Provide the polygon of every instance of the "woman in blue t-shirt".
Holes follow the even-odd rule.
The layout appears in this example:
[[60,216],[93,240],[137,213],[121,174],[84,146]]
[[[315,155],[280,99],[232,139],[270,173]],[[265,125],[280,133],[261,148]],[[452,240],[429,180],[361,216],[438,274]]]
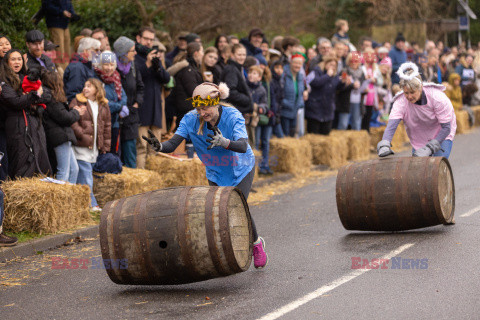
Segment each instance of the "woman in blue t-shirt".
[[[184,139],[191,140],[200,159],[206,167],[206,176],[210,186],[234,186],[240,189],[247,200],[252,185],[255,169],[255,158],[252,150],[248,143],[248,137],[243,116],[235,107],[220,104],[220,99],[224,100],[229,96],[229,90],[226,84],[222,83],[218,85],[206,82],[195,88],[192,97],[192,104],[195,109],[189,112],[183,117],[175,134],[170,140],[160,143],[153,133],[149,129],[149,138],[142,136],[157,152],[170,153],[174,151]],[[255,241],[253,251],[255,268],[262,268],[266,266],[268,257],[264,249],[265,244],[263,238],[259,237],[252,218],[252,228]]]

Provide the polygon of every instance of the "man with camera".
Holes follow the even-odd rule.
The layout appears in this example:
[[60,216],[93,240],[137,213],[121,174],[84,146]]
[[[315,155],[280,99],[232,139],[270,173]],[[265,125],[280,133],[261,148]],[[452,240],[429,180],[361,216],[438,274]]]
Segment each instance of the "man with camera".
[[139,121],[140,119],[139,134],[137,140],[137,167],[144,169],[145,165],[147,153],[147,142],[140,138],[143,135],[147,136],[149,128],[157,137],[161,137],[161,132],[163,128],[164,118],[162,91],[163,85],[167,84],[170,80],[170,76],[162,64],[160,60],[163,48],[161,49],[153,44],[155,40],[155,30],[148,27],[142,27],[136,37],[136,43],[135,47],[137,54],[135,57],[135,67],[140,71],[145,88],[144,95],[144,102],[139,108]]

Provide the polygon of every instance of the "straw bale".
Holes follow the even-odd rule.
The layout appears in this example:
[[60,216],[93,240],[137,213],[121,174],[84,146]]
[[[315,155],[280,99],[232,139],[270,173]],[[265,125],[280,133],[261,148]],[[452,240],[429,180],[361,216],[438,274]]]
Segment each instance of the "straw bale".
[[270,157],[272,161],[272,170],[279,172],[285,172],[292,173],[296,175],[300,175],[308,173],[312,164],[312,152],[310,144],[307,140],[288,137],[280,139],[275,138],[270,140]]
[[[391,142],[393,150],[397,150],[402,149],[409,140],[403,122],[401,122],[398,126]],[[382,140],[386,127],[382,126],[383,127],[370,127],[370,139],[371,147],[375,152],[378,142]]]
[[348,150],[347,160],[365,160],[369,158],[370,154],[370,136],[366,130],[355,131],[357,130],[335,130],[330,133],[334,135],[346,137]]
[[459,110],[461,111],[455,111],[456,120],[457,126],[456,134],[462,134],[467,133],[470,129],[469,119],[467,111],[463,110]]
[[157,190],[165,187],[159,174],[150,170],[128,168],[124,166],[122,172],[119,174],[106,174],[94,173],[94,182],[93,191],[99,206],[103,207],[107,202],[145,192]]
[[475,120],[474,123],[475,126],[480,126],[480,106],[473,106],[475,107],[471,107],[472,111],[473,111]]
[[7,230],[15,232],[27,231],[38,233],[54,233],[59,231],[66,230],[87,222],[92,222],[89,212],[90,202],[90,191],[89,186],[68,184],[59,184],[42,181],[37,177],[33,178],[21,178],[14,181],[7,181],[2,184],[2,189],[5,194],[5,217],[3,226]]
[[326,165],[332,168],[338,168],[346,164],[349,151],[347,144],[348,138],[344,135],[335,133],[327,136],[316,134],[308,134],[301,138],[310,143],[312,151],[312,161],[314,165]]
[[159,153],[147,157],[146,166],[147,169],[157,172],[160,176],[164,187],[189,186],[208,185],[208,181],[206,177],[206,172],[205,167],[201,161],[197,158],[189,159],[182,159],[170,156],[166,154]]

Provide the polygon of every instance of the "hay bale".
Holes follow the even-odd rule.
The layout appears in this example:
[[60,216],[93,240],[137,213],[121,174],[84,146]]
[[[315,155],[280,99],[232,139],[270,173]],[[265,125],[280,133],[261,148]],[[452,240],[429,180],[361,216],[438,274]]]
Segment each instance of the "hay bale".
[[307,140],[288,137],[280,139],[275,138],[270,140],[270,158],[272,161],[272,169],[276,172],[285,172],[292,173],[296,175],[300,175],[308,173],[312,164],[312,152],[310,144]]
[[160,175],[164,187],[187,186],[208,185],[208,181],[206,177],[206,172],[205,167],[201,161],[197,158],[189,159],[183,159],[170,156],[166,154],[159,153],[156,155],[148,156],[146,162],[146,168],[156,172]]
[[456,134],[463,134],[469,131],[470,129],[469,119],[467,111],[463,110],[459,110],[461,111],[455,111],[456,120],[457,126]]
[[90,200],[90,191],[89,186],[68,184],[59,184],[42,181],[37,177],[33,178],[23,178],[13,181],[7,181],[2,184],[2,189],[5,194],[5,211],[4,228],[13,232],[19,232],[26,231],[38,233],[53,233],[72,228],[84,223],[93,221],[89,214]]
[[365,160],[369,158],[370,154],[370,136],[366,130],[354,131],[356,130],[335,130],[331,132],[331,135],[343,136],[346,138],[347,142],[348,151],[347,160],[353,160],[351,161],[360,160]]
[[165,187],[159,174],[150,170],[138,169],[123,167],[122,173],[118,174],[104,174],[94,173],[94,182],[93,191],[99,206],[103,207],[107,202],[145,192],[157,190]]
[[[405,147],[405,145],[409,140],[403,122],[401,122],[398,126],[391,142],[393,150],[399,150]],[[376,152],[377,143],[382,140],[386,127],[382,126],[383,127],[370,127],[370,140],[371,148]]]
[[301,138],[310,143],[312,151],[312,161],[314,165],[326,165],[332,168],[338,168],[346,164],[349,151],[347,145],[347,138],[345,135],[337,134],[332,134],[328,136],[315,134],[308,134]]
[[474,125],[476,126],[480,126],[480,106],[475,106],[471,108],[474,114],[474,120],[475,118]]

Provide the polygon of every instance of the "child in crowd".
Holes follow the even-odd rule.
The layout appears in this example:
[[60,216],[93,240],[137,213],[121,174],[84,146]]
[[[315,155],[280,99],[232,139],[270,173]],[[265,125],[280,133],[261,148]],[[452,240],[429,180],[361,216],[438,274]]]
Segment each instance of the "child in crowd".
[[248,70],[248,80],[247,82],[254,105],[254,113],[252,119],[251,126],[255,125],[255,145],[256,149],[259,149],[259,143],[261,139],[262,153],[262,157],[263,159],[260,165],[260,169],[259,174],[267,174],[268,164],[269,143],[271,132],[271,127],[267,124],[269,124],[267,113],[268,113],[268,106],[267,91],[261,82],[263,75],[262,69],[258,66],[251,66]]
[[273,62],[271,67],[272,73],[272,79],[270,84],[271,98],[271,116],[270,120],[273,128],[273,134],[278,138],[283,138],[284,135],[281,124],[281,105],[284,95],[285,80],[283,75],[284,71],[284,66],[280,60],[275,60],[277,61]]
[[448,80],[448,85],[446,90],[445,93],[450,100],[452,104],[455,111],[457,111],[461,110],[463,106],[462,97],[462,90],[460,84],[461,79],[460,75],[456,73],[451,73]]
[[93,194],[93,180],[92,169],[97,160],[99,153],[105,154],[110,150],[111,144],[111,114],[102,84],[99,79],[89,78],[85,83],[82,93],[76,95],[70,104],[70,110],[79,106],[85,106],[88,112],[81,115],[80,120],[72,125],[78,143],[73,147],[79,168],[77,184],[89,185],[91,192],[91,206],[93,211],[101,211]]

